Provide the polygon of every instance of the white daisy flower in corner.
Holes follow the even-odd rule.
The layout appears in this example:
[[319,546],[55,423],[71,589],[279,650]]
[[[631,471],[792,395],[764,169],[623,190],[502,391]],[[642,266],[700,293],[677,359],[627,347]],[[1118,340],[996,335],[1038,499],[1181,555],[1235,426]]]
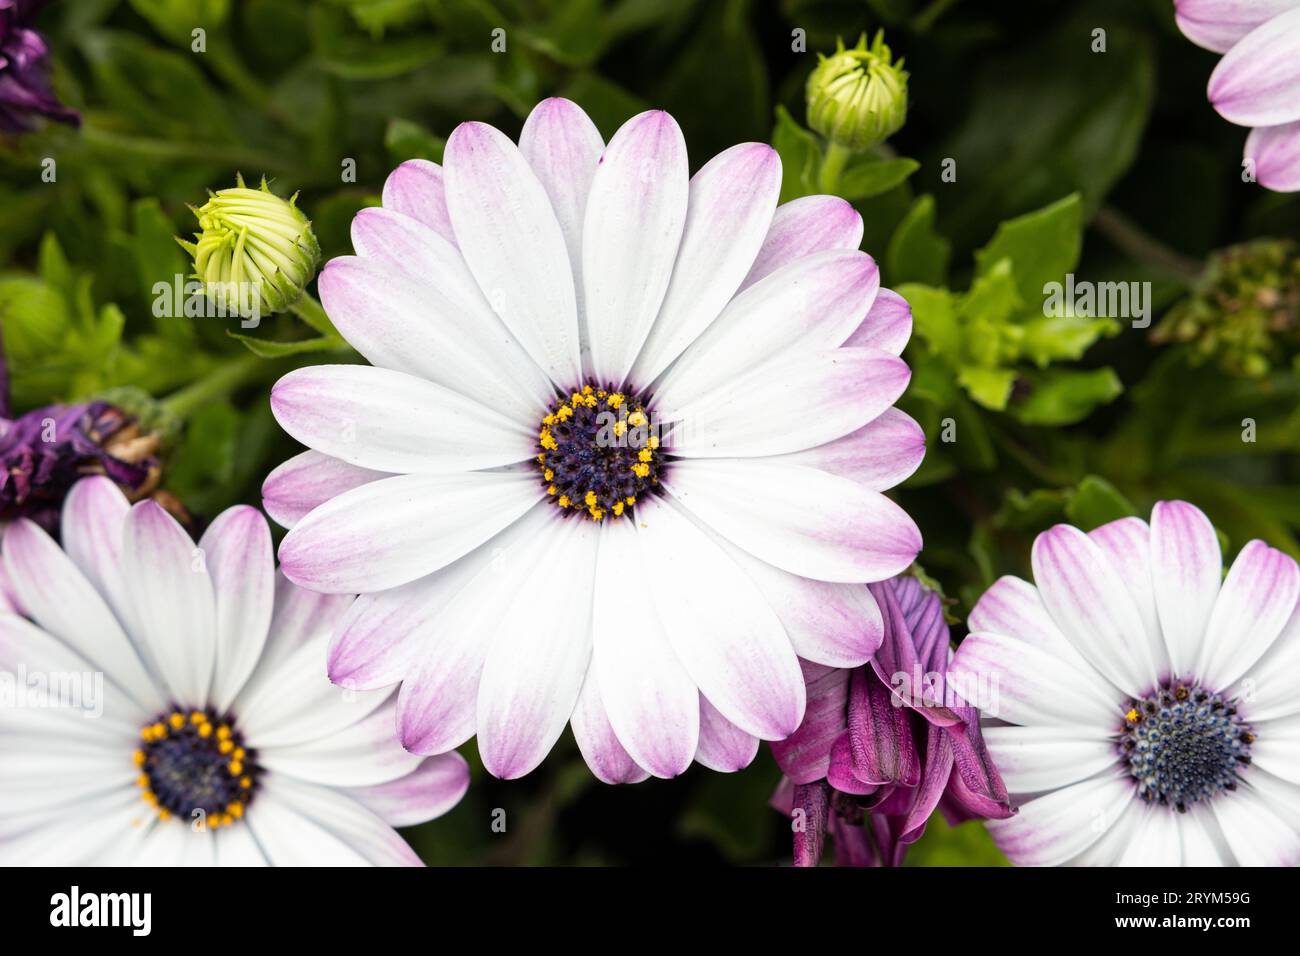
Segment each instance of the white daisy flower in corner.
[[970,634],[959,646],[949,673],[952,688],[996,688],[998,720],[983,729],[987,746],[1019,810],[1016,816],[986,824],[1010,860],[1021,865],[1293,865],[1300,861],[1300,569],[1292,558],[1258,540],[1247,543],[1224,578],[1219,540],[1208,518],[1191,504],[1175,501],[1157,503],[1149,525],[1136,517],[1117,520],[1088,533],[1061,524],[1038,536],[1031,555],[1036,586],[1014,577],[1001,578],[983,595],[969,617]]
[[351,230],[357,255],[332,260],[319,279],[323,304],[341,333],[373,364],[301,368],[277,383],[271,401],[279,424],[311,450],[277,468],[263,487],[268,512],[291,529],[279,552],[285,575],[307,588],[364,594],[334,637],[329,673],[345,687],[386,687],[400,681],[398,725],[404,745],[417,753],[440,753],[476,735],[485,766],[497,776],[515,778],[538,766],[569,722],[593,771],[607,782],[676,775],[694,760],[731,771],[751,761],[760,739],[782,739],[799,726],[806,700],[798,657],[837,667],[861,666],[881,642],[882,617],[862,583],[884,580],[909,566],[921,545],[918,527],[882,492],[912,474],[925,451],[921,428],[892,406],[910,379],[900,353],[911,332],[910,310],[899,296],[881,288],[874,260],[860,251],[861,218],[843,199],[814,195],[777,207],[782,168],[765,143],[732,146],[690,176],[684,139],[671,115],[653,110],[629,119],[607,144],[575,103],[551,98],[531,112],[518,145],[482,122],[461,124],[448,139],[444,167],[416,160],[397,167],[384,186],[383,208],[359,212]]
[[424,758],[406,753],[394,737],[394,695],[384,692],[343,693],[328,681],[321,666],[330,632],[353,598],[304,591],[276,574],[266,520],[254,508],[236,506],[218,516],[197,545],[174,519],[152,500],[131,507],[112,481],[98,476],[75,484],[64,503],[61,548],[35,523],[22,518],[7,528],[3,548],[4,574],[26,617],[0,612],[0,673],[9,688],[0,701],[0,744],[6,769],[0,800],[0,864],[280,865],[420,864],[393,827],[425,822],[456,805],[468,786],[468,766],[456,753]]

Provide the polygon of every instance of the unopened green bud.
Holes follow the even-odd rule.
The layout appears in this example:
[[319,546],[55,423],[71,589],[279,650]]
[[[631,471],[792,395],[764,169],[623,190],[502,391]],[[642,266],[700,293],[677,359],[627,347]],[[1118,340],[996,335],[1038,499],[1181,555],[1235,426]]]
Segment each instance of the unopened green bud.
[[203,283],[205,293],[243,316],[254,317],[283,311],[295,303],[315,274],[321,252],[309,221],[295,205],[297,194],[285,201],[270,191],[264,178],[258,189],[247,188],[240,176],[237,187],[216,191],[202,207],[193,210],[201,227],[194,243],[177,240],[193,257],[195,277]]
[[907,72],[902,69],[903,59],[895,63],[880,30],[869,47],[864,33],[854,48],[846,49],[842,41],[837,41],[837,52],[829,57],[819,54],[819,63],[810,76],[806,90],[808,123],[811,128],[835,144],[855,152],[866,150],[884,141],[904,125],[907,107]]
[[1259,239],[1216,252],[1192,295],[1172,308],[1152,334],[1155,342],[1182,343],[1188,347],[1193,364],[1213,361],[1229,374],[1257,379],[1289,366],[1300,370],[1300,246],[1288,240]]

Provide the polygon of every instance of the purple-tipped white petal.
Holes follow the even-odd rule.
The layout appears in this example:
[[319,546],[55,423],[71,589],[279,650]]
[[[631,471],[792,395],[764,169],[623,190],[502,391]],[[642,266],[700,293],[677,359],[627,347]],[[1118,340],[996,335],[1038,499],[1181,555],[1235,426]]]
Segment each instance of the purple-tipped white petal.
[[322,303],[342,335],[373,365],[421,377],[480,402],[531,428],[554,393],[546,376],[496,316],[456,250],[439,237],[408,218],[380,210],[363,210],[353,222],[353,240],[362,257],[341,257],[331,260],[318,279]]
[[659,777],[673,777],[687,770],[698,746],[699,722],[698,690],[673,650],[653,602],[632,601],[627,582],[647,580],[649,574],[636,531],[631,522],[617,521],[602,524],[593,613],[593,647],[592,668],[597,676],[605,712],[622,745],[637,764]]
[[1106,740],[1112,736],[1122,720],[1125,696],[1080,659],[1077,666],[1045,648],[1001,634],[973,632],[961,642],[947,671],[948,687],[989,716],[1024,726],[1048,726],[1077,730],[1079,734]]
[[1158,656],[1158,636],[1146,634],[1142,618],[1128,588],[1099,547],[1083,532],[1069,525],[1058,525],[1038,536],[1034,543],[1032,557],[1035,578],[1041,597],[1057,625],[1085,659],[1117,686],[1136,698],[1144,695],[1168,675],[1163,658]]
[[214,669],[216,645],[216,613],[214,592],[203,553],[172,516],[153,500],[146,500],[134,506],[126,521],[123,546],[124,574],[139,638],[143,640],[171,695],[182,701],[205,701],[209,692]]
[[307,516],[287,534],[280,547],[279,558],[284,575],[301,586],[332,593],[362,593],[396,587],[433,572],[463,556],[523,515],[542,495],[535,475],[521,472],[474,472],[449,475],[400,475],[367,484],[330,500]]
[[227,709],[253,670],[263,650],[272,616],[275,587],[275,572],[270,533],[266,521],[259,512],[248,506],[235,506],[218,515],[199,541],[211,580],[216,603],[216,665],[211,696],[214,705],[220,710]]
[[539,562],[510,582],[510,593],[497,597],[506,607],[484,665],[478,693],[477,722],[478,747],[486,770],[503,779],[515,779],[534,769],[549,752],[571,717],[590,662],[592,603],[598,536],[590,523],[570,521],[555,524]]
[[308,450],[285,461],[270,472],[262,486],[263,508],[272,519],[285,528],[291,528],[312,510],[330,499],[351,489],[392,474],[359,467],[314,450]]
[[803,716],[806,692],[798,662],[780,621],[768,606],[757,586],[709,537],[669,503],[650,498],[637,504],[637,531],[643,551],[647,576],[645,593],[653,600],[676,656],[699,689],[730,722],[764,739],[781,739],[795,730]]
[[1300,595],[1300,571],[1292,557],[1257,540],[1248,543],[1234,561],[1215,603],[1194,672],[1207,687],[1227,688],[1263,656],[1294,612]]
[[855,431],[883,414],[904,391],[910,379],[909,367],[900,359],[876,348],[792,352],[668,412],[676,421],[669,440],[673,454],[689,458],[752,457],[780,455],[825,444]]
[[1291,192],[1300,191],[1300,121],[1277,126],[1259,127],[1253,129],[1247,138],[1244,150],[1244,158],[1253,162],[1256,179],[1259,183],[1269,189],[1280,192]]
[[589,668],[570,721],[575,740],[585,761],[598,780],[611,785],[640,782],[650,777],[649,772],[639,767],[627,752],[617,737],[606,713],[594,669]]
[[1300,120],[1300,27],[1300,5],[1263,22],[1229,49],[1212,74],[1208,85],[1208,96],[1215,109],[1230,122],[1245,126],[1275,126]]
[[881,288],[864,320],[842,345],[846,347],[871,347],[878,348],[895,355],[900,355],[910,338],[912,329],[912,318],[911,307],[902,296],[890,289]]
[[775,150],[765,144],[747,143],[732,147],[707,162],[690,181],[687,217],[676,264],[657,320],[651,329],[630,378],[635,382],[651,382],[714,321],[735,293],[749,271],[769,229],[780,188],[781,162]]
[[792,200],[777,207],[767,234],[748,274],[740,286],[742,291],[783,266],[814,253],[837,249],[856,250],[862,244],[863,224],[860,214],[843,198],[826,195],[813,195]]
[[1293,679],[1300,670],[1300,605],[1297,605],[1278,637],[1266,653],[1245,674],[1231,692],[1249,701],[1249,715],[1252,720],[1265,720],[1300,713],[1300,682]]
[[789,264],[737,296],[666,373],[656,393],[660,411],[672,411],[735,380],[773,358],[798,352],[839,348],[869,311],[879,286],[879,274],[873,259],[857,251],[828,251]]
[[807,466],[854,481],[873,491],[883,491],[895,487],[914,473],[924,458],[926,443],[924,431],[909,415],[895,408],[886,408],[879,416],[861,428],[828,443],[779,456],[777,460],[790,464]]
[[577,104],[559,97],[551,97],[538,103],[530,113],[520,134],[519,148],[548,195],[563,235],[573,273],[577,303],[578,329],[585,360],[588,351],[582,271],[582,232],[591,184],[604,148],[603,139],[592,121]]
[[908,567],[921,549],[921,534],[912,519],[895,503],[848,480],[809,468],[762,460],[707,459],[677,461],[666,483],[667,490],[707,525],[759,559],[791,573],[824,581],[865,583],[889,578]]
[[558,386],[569,387],[580,379],[581,371],[574,281],[563,234],[547,193],[515,144],[494,128],[478,122],[460,124],[448,139],[444,169],[448,208],[459,247],[485,298],[521,345]]
[[393,781],[366,787],[348,788],[347,793],[393,827],[410,827],[441,816],[456,806],[467,791],[470,781],[470,770],[464,758],[453,752],[423,759],[414,772]]
[[1191,669],[1199,654],[1211,612],[1219,592],[1223,564],[1218,538],[1208,518],[1194,506],[1181,501],[1161,502],[1154,506],[1151,518],[1151,564],[1153,588],[1162,631],[1175,676],[1192,676]]
[[415,219],[436,232],[449,242],[456,242],[447,210],[442,168],[433,162],[420,159],[412,159],[402,163],[391,172],[384,183],[382,194],[383,207]]
[[5,532],[2,553],[7,582],[21,595],[24,612],[44,630],[66,643],[129,693],[139,706],[146,709],[164,706],[166,702],[141,660],[134,645],[100,594],[46,532],[30,520],[24,518],[11,523]]
[[[131,623],[129,601],[125,595],[121,554],[123,531],[130,506],[124,494],[110,478],[100,475],[82,479],[73,486],[64,501],[60,530],[64,550],[113,610],[130,637],[134,630]],[[147,663],[147,656],[137,642],[137,649]]]
[[534,451],[535,439],[524,426],[514,423],[500,413],[447,388],[405,373],[361,365],[325,365],[297,369],[282,377],[271,390],[271,406],[278,423],[295,439],[322,453],[370,470],[416,474],[459,472],[510,464],[528,459]]
[[1117,769],[1045,795],[1021,805],[1016,816],[1003,820],[990,820],[985,824],[998,846],[1015,864],[1022,866],[1058,866],[1083,853],[1119,821],[1126,808],[1135,798],[1136,790],[1126,770]]
[[1275,16],[1300,5],[1300,0],[1175,0],[1177,24],[1184,36],[1201,47],[1219,53],[1225,53],[1250,32]]
[[1089,735],[1067,726],[991,726],[983,728],[982,733],[989,752],[1008,790],[1016,794],[1030,794],[1057,789],[1079,782],[1110,767],[1116,762],[1115,744],[1098,733]]
[[700,725],[699,746],[695,757],[696,762],[709,769],[726,773],[734,772],[748,767],[756,755],[760,744],[759,738],[739,728],[725,717],[701,694],[700,699]]
[[689,172],[685,142],[675,119],[661,111],[647,111],[631,118],[615,134],[605,150],[591,185],[583,229],[583,280],[592,372],[599,381],[620,385],[626,378],[660,309],[673,272],[687,214]]

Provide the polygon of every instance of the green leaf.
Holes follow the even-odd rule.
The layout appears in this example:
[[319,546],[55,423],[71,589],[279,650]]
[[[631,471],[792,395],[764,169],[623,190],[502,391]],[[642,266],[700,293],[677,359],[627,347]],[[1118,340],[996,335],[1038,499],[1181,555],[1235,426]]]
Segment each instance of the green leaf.
[[886,255],[886,271],[891,285],[909,282],[917,282],[940,287],[945,284],[950,254],[950,243],[935,231],[935,206],[933,197],[928,194],[917,198],[891,239]]
[[1056,426],[1072,424],[1087,416],[1096,406],[1110,402],[1122,392],[1122,384],[1113,369],[1078,370],[1058,368],[1050,368],[1044,371],[1027,373],[1025,377],[1028,383],[1026,397],[1011,405],[1011,413],[1024,424]]
[[398,164],[410,159],[424,159],[441,164],[446,143],[445,138],[434,135],[426,127],[412,121],[400,118],[391,118],[385,132],[384,144],[393,163]]
[[817,180],[822,158],[821,144],[813,133],[797,123],[783,105],[776,108],[776,123],[772,136],[772,145],[776,150],[782,162],[783,177],[779,202],[783,203],[796,198],[814,194],[819,191]]
[[346,348],[346,344],[340,345],[342,340],[328,336],[287,342],[263,339],[227,331],[229,336],[239,341],[252,352],[262,358],[275,358],[311,352],[328,351],[335,351]]
[[889,191],[907,180],[921,165],[911,158],[873,159],[864,163],[850,164],[841,175],[837,190],[840,195],[851,201],[869,198]]
[[912,310],[913,328],[916,335],[923,339],[934,353],[955,358],[960,354],[963,341],[962,331],[957,318],[954,295],[946,289],[919,284],[904,284],[896,286],[896,290],[909,304]]
[[1108,522],[1138,514],[1134,505],[1106,480],[1094,475],[1089,475],[1080,482],[1065,505],[1065,512],[1071,523],[1085,531],[1089,531]]
[[1104,335],[1115,335],[1120,329],[1119,323],[1110,318],[1091,318],[1079,316],[1037,316],[1023,323],[1020,344],[1023,354],[1040,367],[1045,367],[1054,361],[1078,360],[1098,338]]
[[1047,283],[1063,281],[1065,275],[1074,270],[1079,258],[1082,239],[1082,204],[1080,194],[1076,192],[1042,209],[1001,223],[989,243],[975,253],[977,275],[984,275],[1003,258],[1013,261],[1019,295],[1025,304],[1041,302],[1046,293],[1044,287]]
[[1017,376],[1015,369],[966,365],[959,368],[957,379],[962,386],[978,404],[995,411],[1001,411],[1005,409]]

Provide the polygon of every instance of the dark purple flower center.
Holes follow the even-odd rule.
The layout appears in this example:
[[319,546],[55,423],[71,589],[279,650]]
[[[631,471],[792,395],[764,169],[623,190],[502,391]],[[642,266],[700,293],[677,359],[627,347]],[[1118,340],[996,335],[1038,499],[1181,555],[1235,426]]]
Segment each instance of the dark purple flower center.
[[657,488],[664,464],[659,427],[643,396],[631,390],[617,391],[589,384],[579,387],[549,410],[539,425],[537,463],[550,500],[560,507],[599,521],[607,517],[629,516],[639,497]]
[[1256,738],[1230,699],[1191,684],[1180,683],[1161,688],[1148,697],[1130,701],[1119,743],[1143,801],[1169,806],[1182,813],[1194,802],[1209,800],[1221,792],[1235,789],[1239,770],[1251,762],[1250,745]]
[[135,753],[135,762],[140,771],[138,781],[144,800],[157,809],[160,818],[178,817],[188,822],[199,820],[207,827],[229,826],[241,818],[255,794],[261,770],[256,763],[256,752],[247,748],[230,715],[217,715],[207,710],[178,708],[162,714],[141,729],[142,745]]

